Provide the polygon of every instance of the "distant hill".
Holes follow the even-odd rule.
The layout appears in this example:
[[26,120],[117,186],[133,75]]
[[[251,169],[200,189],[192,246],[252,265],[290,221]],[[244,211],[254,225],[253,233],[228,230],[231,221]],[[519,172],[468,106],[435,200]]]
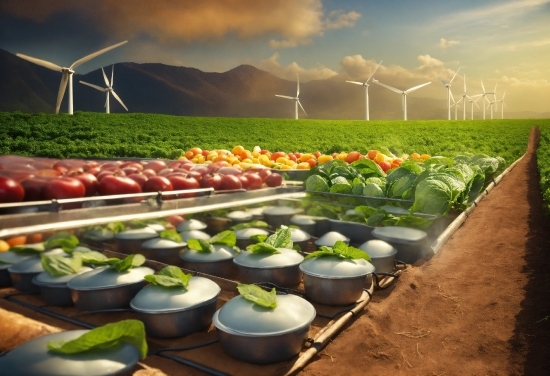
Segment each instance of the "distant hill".
[[[276,97],[276,94],[293,96],[296,92],[296,83],[280,79],[269,73],[248,65],[242,65],[223,73],[203,72],[194,68],[172,66],[156,63],[141,64],[131,63],[117,63],[114,68],[114,89],[131,112],[195,116],[236,117],[294,118],[294,101]],[[0,48],[0,111],[54,112],[61,74],[28,62]],[[352,86],[335,77],[324,80],[301,83],[300,100],[307,113],[307,117],[300,109],[300,117],[316,119],[364,119],[364,91],[359,87]],[[83,75],[75,74],[73,78],[74,98],[74,111],[104,112],[105,94],[79,83],[80,80],[104,87],[101,69]],[[401,97],[374,84],[370,89],[370,119],[402,119]],[[447,113],[445,100],[422,97],[419,92],[407,98],[409,119],[444,119]],[[549,114],[527,113],[515,114],[507,112],[506,117],[549,117]],[[110,112],[126,112],[115,99],[111,97]],[[67,112],[67,92],[60,109]],[[104,68],[110,78],[111,66]]]

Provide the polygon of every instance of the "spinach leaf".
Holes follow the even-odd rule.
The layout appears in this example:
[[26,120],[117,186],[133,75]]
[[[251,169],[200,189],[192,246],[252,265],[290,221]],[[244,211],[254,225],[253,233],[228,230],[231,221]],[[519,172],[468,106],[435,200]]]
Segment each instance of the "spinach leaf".
[[174,241],[174,242],[181,243],[182,241],[181,235],[175,230],[171,229],[173,230],[165,230],[161,232],[160,232],[159,236],[162,238],[163,238]]
[[184,273],[181,269],[175,266],[167,266],[154,275],[147,275],[143,278],[152,284],[167,287],[182,287],[187,290],[189,282],[193,275]]
[[277,308],[276,295],[276,291],[274,287],[269,293],[260,287],[256,285],[252,284],[238,284],[237,288],[241,296],[246,299],[250,301],[263,307],[270,308]]
[[80,270],[82,266],[82,260],[79,256],[69,257],[65,257],[57,255],[48,256],[46,255],[42,255],[41,260],[41,264],[43,268],[46,272],[52,276],[62,276],[74,274]]
[[76,246],[78,246],[79,242],[78,238],[70,233],[66,232],[60,232],[53,235],[47,239],[44,243],[44,248],[47,250],[60,247],[67,253],[71,253]]

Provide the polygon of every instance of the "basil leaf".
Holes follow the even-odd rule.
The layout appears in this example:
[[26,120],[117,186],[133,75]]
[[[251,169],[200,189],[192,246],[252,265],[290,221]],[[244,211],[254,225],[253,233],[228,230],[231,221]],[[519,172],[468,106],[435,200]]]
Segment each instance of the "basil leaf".
[[319,250],[311,253],[305,256],[304,260],[308,260],[308,259],[321,257],[328,256],[334,256],[334,252],[330,251],[323,250]]
[[56,277],[61,276],[69,275],[77,273],[82,267],[82,259],[79,257],[65,257],[57,255],[48,256],[44,254],[41,258],[41,264],[44,270],[49,274]]
[[270,308],[277,308],[276,295],[276,291],[274,287],[269,293],[260,287],[256,285],[252,284],[238,284],[237,288],[241,296],[246,299],[250,301],[263,307]]
[[189,282],[193,275],[184,273],[181,269],[175,266],[167,266],[161,270],[155,275],[145,275],[145,280],[155,285],[167,287],[182,287],[187,289]]
[[144,324],[138,320],[123,320],[116,323],[112,323],[93,329],[77,338],[70,341],[52,341],[48,342],[47,347],[52,352],[63,354],[75,354],[98,349],[104,349],[117,347],[124,342],[129,344],[135,347],[139,350],[141,359],[146,357],[148,348],[146,338]]
[[146,260],[144,256],[140,254],[133,254],[124,258],[124,259],[113,262],[111,266],[113,267],[119,272],[127,271],[133,267],[136,267],[142,265]]
[[18,253],[29,253],[36,254],[41,253],[45,251],[44,243],[37,243],[33,244],[29,244],[11,247],[9,250]]
[[67,252],[71,252],[79,243],[79,241],[77,237],[68,232],[63,232],[63,231],[53,235],[47,239],[44,243],[44,248],[47,250],[60,247]]
[[367,261],[371,260],[370,256],[365,252],[359,249],[352,246],[347,245],[344,241],[337,241],[334,246],[333,250],[335,254],[337,254],[341,257],[353,260],[356,259],[363,259]]
[[191,249],[201,252],[210,252],[214,251],[214,249],[212,245],[206,240],[200,239],[189,239],[187,242],[188,247]]
[[289,228],[285,226],[281,226],[281,228],[276,230],[276,232],[268,237],[265,242],[266,243],[273,246],[275,248],[292,248],[293,244],[291,237],[291,232]]
[[235,246],[236,242],[236,236],[234,232],[230,230],[226,230],[219,233],[213,236],[210,240],[210,244],[224,245],[229,246]]
[[247,246],[246,250],[253,253],[266,253],[277,254],[281,253],[281,252],[271,245],[265,242],[261,242],[261,243],[252,244]]
[[265,242],[268,237],[268,235],[262,234],[257,234],[259,235],[254,235],[249,238],[254,242],[257,243]]
[[231,227],[231,229],[236,230],[244,229],[249,228],[269,228],[269,224],[263,221],[258,220],[256,221],[241,223],[237,224]]
[[112,232],[116,234],[117,233],[124,231],[126,228],[126,226],[121,222],[112,222],[105,225],[104,229]]
[[165,230],[161,232],[160,232],[159,236],[162,238],[168,239],[178,243],[181,243],[182,241],[181,235],[175,230]]
[[[81,258],[83,263],[95,265],[107,265],[109,264],[109,260],[114,260],[108,258],[103,254],[97,251],[89,251],[85,252],[75,251],[74,253],[73,251],[73,256],[77,256]],[[116,260],[120,260],[117,257]]]

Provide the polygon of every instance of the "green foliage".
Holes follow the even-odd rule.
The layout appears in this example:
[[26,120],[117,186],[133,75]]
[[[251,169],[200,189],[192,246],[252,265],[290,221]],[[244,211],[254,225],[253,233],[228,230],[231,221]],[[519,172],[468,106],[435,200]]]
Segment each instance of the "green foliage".
[[550,214],[550,127],[541,127],[541,133],[540,142],[539,146],[537,150],[537,160],[538,168],[540,176],[540,186],[545,205],[545,206]]

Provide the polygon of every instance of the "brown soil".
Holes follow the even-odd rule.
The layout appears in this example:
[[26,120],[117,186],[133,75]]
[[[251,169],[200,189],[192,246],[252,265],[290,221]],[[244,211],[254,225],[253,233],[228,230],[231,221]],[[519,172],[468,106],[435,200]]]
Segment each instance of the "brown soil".
[[541,196],[535,151],[541,134],[534,128],[526,155],[482,201],[465,222],[438,253],[426,263],[408,268],[391,288],[374,292],[373,300],[359,317],[333,340],[305,369],[301,374],[305,376],[370,374],[368,375],[550,375],[550,301],[547,296],[550,289],[550,222],[545,213]]
[[[550,301],[547,297],[550,286],[550,221],[545,212],[541,197],[535,151],[540,133],[534,128],[526,155],[482,201],[465,222],[435,256],[407,268],[389,288],[375,291],[372,301],[298,374],[307,376],[364,375],[550,375]],[[78,327],[33,312],[0,298],[0,325],[0,346],[7,343],[6,338],[15,338],[9,329],[28,339],[47,332]],[[196,357],[213,368],[237,375],[283,375],[290,367],[292,362],[267,366],[254,366],[232,361],[216,344],[207,352],[197,353]],[[200,375],[204,373],[156,356],[151,356],[144,362],[171,375],[185,374]],[[34,331],[19,331],[15,322],[29,320],[12,312],[16,312],[54,327],[37,325]],[[142,369],[134,375],[154,375],[153,370]],[[215,338],[215,331],[209,331],[208,339]],[[188,339],[191,344],[195,338],[191,335]]]

